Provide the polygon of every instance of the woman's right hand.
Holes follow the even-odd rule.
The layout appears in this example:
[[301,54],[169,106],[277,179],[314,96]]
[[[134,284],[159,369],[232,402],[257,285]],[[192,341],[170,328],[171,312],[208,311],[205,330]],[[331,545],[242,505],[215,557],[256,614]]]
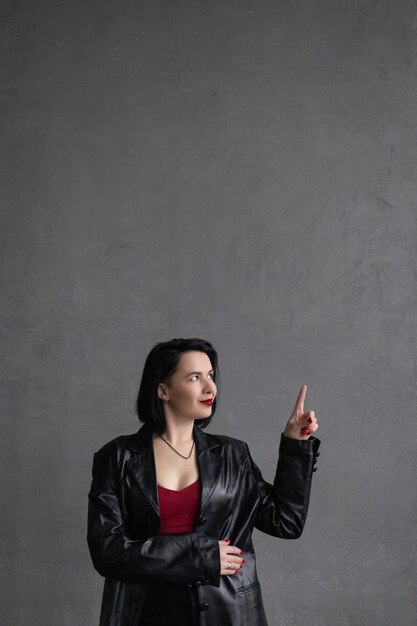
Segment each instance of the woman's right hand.
[[220,560],[220,566],[221,568],[220,575],[231,575],[236,574],[246,561],[239,555],[243,554],[241,549],[235,546],[230,546],[230,540],[219,540]]

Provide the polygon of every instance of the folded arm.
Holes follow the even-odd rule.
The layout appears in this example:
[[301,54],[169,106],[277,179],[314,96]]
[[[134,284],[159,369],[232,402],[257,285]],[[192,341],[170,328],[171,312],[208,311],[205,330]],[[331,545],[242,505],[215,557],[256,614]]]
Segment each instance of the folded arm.
[[115,463],[108,454],[103,457],[95,453],[93,465],[93,478],[89,495],[87,540],[94,567],[103,576],[134,582],[154,582],[159,579],[179,584],[189,584],[201,581],[217,586],[220,584],[220,561],[218,540],[201,533],[190,533],[178,535],[155,535],[142,540],[131,538],[121,509],[118,493],[118,479],[114,467]]

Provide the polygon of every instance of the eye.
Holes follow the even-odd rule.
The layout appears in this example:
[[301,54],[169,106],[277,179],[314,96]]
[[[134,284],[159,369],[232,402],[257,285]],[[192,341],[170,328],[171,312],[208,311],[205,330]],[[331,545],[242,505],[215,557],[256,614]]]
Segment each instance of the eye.
[[190,381],[194,382],[194,381],[198,379],[198,375],[194,375],[190,377]]

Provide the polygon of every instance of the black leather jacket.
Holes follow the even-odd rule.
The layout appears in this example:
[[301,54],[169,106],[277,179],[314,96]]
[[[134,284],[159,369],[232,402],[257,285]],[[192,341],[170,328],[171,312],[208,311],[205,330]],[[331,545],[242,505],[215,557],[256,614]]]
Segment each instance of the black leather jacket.
[[[315,436],[305,441],[281,437],[277,470],[273,485],[266,482],[251,457],[247,444],[236,439],[207,433],[195,425],[194,430],[202,489],[201,502],[195,532],[177,535],[159,535],[159,514],[156,477],[151,430],[145,425],[136,434],[119,437],[109,442],[94,455],[92,484],[89,496],[88,529],[88,543],[94,566],[99,573],[106,578],[103,593],[100,626],[134,626],[138,624],[148,584],[163,581],[193,586],[198,594],[201,626],[267,626],[257,574],[252,534],[253,527],[275,537],[292,539],[300,537],[306,520],[313,472],[320,442]],[[218,541],[226,538],[243,550],[246,562],[236,575],[221,577]]]

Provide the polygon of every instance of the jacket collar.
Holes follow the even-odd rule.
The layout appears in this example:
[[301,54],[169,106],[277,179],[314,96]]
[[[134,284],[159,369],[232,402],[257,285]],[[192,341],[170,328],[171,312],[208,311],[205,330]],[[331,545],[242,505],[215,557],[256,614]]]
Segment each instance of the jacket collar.
[[[152,431],[145,423],[131,439],[128,444],[129,449],[137,454],[127,462],[127,467],[133,476],[159,518],[159,508]],[[218,440],[205,432],[195,424],[193,432],[198,460],[201,485],[201,494],[200,513],[203,511],[214,489],[223,461],[223,444]]]

